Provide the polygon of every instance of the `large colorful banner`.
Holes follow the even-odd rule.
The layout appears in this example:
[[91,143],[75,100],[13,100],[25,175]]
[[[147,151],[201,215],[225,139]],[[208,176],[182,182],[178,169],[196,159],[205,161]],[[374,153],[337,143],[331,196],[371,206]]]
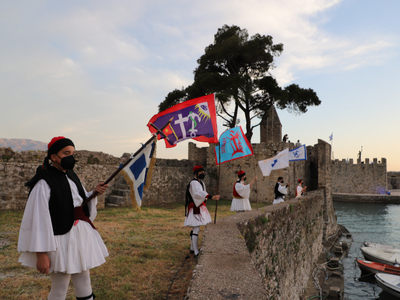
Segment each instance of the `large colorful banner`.
[[281,169],[288,167],[289,167],[289,150],[290,149],[286,148],[275,156],[271,158],[263,160],[258,162],[260,168],[263,174],[263,176],[269,176],[272,170]]
[[178,104],[153,116],[150,120],[148,125],[149,129],[153,134],[157,130],[150,125],[151,122],[159,128],[160,128],[172,118],[171,124],[162,131],[168,138],[168,140],[159,134],[157,139],[165,139],[166,147],[168,148],[175,147],[177,143],[189,139],[193,139],[201,142],[218,143],[217,130],[216,112],[214,94],[209,95],[189,100]]
[[230,161],[253,155],[253,151],[252,147],[250,143],[244,134],[242,130],[241,126],[227,130],[221,134],[219,142],[221,144],[214,149],[216,161],[217,165]]
[[307,156],[306,147],[305,145],[302,145],[294,149],[289,151],[289,161],[294,161],[307,160]]

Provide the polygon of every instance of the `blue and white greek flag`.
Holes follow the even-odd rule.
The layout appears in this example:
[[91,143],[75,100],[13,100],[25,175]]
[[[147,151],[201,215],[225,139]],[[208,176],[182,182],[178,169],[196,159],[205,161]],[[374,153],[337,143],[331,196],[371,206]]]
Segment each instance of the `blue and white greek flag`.
[[156,147],[157,138],[155,137],[153,141],[146,146],[140,153],[135,156],[129,164],[125,166],[121,172],[130,187],[130,197],[132,201],[132,206],[136,208],[139,212],[142,204],[143,195],[143,191],[146,191],[149,187],[151,183],[151,179],[154,165],[155,165],[156,157],[155,153]]
[[307,156],[306,147],[305,145],[302,145],[294,149],[289,151],[289,161],[294,161],[307,160]]

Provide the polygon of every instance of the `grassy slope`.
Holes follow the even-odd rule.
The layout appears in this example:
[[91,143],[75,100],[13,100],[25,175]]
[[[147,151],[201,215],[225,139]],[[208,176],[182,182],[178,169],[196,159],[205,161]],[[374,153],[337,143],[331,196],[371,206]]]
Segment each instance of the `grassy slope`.
[[[166,299],[168,290],[168,299],[183,299],[187,291],[196,261],[189,253],[190,240],[189,236],[190,228],[183,227],[184,213],[184,206],[180,203],[159,206],[144,206],[140,214],[129,208],[116,208],[99,210],[98,215],[94,223],[103,238],[110,254],[105,264],[91,270],[92,287],[98,299]],[[49,275],[41,275],[38,271],[21,266],[18,262],[19,255],[17,251],[19,228],[23,213],[18,210],[8,212],[0,212],[0,241],[5,239],[11,243],[7,246],[0,246],[0,299],[46,299],[51,285]],[[231,201],[220,201],[218,207],[218,219],[233,213],[229,211]],[[215,201],[209,201],[208,207],[214,219]],[[66,299],[75,299],[72,282]],[[199,245],[201,245],[202,234],[200,234]]]

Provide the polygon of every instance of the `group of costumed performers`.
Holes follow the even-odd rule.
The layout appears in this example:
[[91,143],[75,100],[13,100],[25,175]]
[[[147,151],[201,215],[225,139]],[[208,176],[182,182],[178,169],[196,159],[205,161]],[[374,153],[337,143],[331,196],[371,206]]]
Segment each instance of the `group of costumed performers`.
[[95,190],[101,196],[106,190],[108,185],[99,183],[93,192],[87,192],[73,169],[76,161],[74,157],[75,149],[74,143],[70,139],[63,137],[54,137],[48,145],[47,156],[42,166],[39,166],[34,177],[26,183],[30,190],[21,225],[18,243],[18,252],[22,253],[19,259],[22,265],[36,269],[45,274],[50,273],[51,283],[51,289],[48,296],[48,300],[65,299],[67,294],[69,283],[71,278],[74,286],[76,299],[87,300],[96,298],[92,290],[89,270],[104,263],[108,253],[107,249],[100,235],[92,223],[97,215],[97,197],[92,199],[84,207],[80,206],[86,198],[92,195]]
[[210,199],[217,201],[220,199],[220,195],[211,195],[207,193],[204,181],[203,180],[205,177],[205,173],[203,167],[198,165],[193,168],[194,178],[190,182],[187,187],[186,193],[185,212],[185,217],[184,226],[193,227],[190,233],[191,241],[190,252],[194,254],[195,258],[197,258],[199,254],[198,243],[198,237],[200,230],[200,226],[205,225],[211,222],[212,220],[208,210],[206,206],[206,201]]
[[233,197],[231,206],[230,210],[232,211],[241,212],[248,211],[252,209],[249,200],[251,188],[257,179],[257,176],[254,177],[252,181],[248,184],[247,185],[245,184],[246,176],[245,172],[241,169],[238,173],[238,179],[233,186]]

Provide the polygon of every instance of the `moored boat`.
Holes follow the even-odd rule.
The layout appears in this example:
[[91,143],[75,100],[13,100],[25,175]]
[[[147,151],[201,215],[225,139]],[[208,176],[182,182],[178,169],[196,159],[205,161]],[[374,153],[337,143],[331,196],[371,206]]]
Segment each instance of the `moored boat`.
[[394,265],[400,262],[400,252],[398,252],[392,249],[379,248],[369,247],[361,247],[360,249],[364,256],[366,260],[372,261],[384,264]]
[[375,276],[379,286],[386,292],[397,297],[398,298],[400,298],[400,276],[396,275],[381,273],[376,273]]
[[379,273],[377,272],[383,273],[387,273],[396,275],[400,275],[400,266],[398,267],[391,265],[379,263],[371,261],[363,260],[357,260],[357,262],[361,270],[367,273]]
[[374,243],[364,241],[363,244],[366,247],[378,248],[389,249],[393,250],[398,251],[400,252],[400,248],[396,248],[396,247],[390,245],[386,245]]

